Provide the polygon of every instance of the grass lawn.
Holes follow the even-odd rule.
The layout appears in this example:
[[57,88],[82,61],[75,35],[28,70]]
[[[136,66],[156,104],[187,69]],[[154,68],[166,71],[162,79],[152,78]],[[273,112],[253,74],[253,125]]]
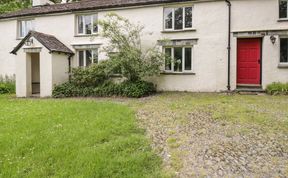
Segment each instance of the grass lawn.
[[150,147],[149,141],[145,138],[144,131],[137,128],[134,112],[126,106],[104,101],[100,102],[89,100],[60,100],[46,99],[42,100],[32,99],[16,99],[9,96],[0,96],[0,177],[88,177],[159,177],[161,168],[161,159],[153,153]]

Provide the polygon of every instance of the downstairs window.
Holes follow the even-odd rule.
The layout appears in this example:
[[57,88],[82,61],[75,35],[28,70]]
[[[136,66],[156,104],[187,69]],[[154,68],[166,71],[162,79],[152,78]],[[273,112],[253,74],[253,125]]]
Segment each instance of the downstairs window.
[[78,53],[78,66],[81,67],[87,67],[91,65],[92,64],[98,63],[98,49],[90,49],[88,50],[80,50],[76,53]]
[[287,11],[288,0],[280,0],[279,3],[279,17],[280,19],[284,19],[288,18],[288,9]]
[[191,47],[165,47],[164,50],[166,56],[165,65],[165,71],[170,72],[192,72],[192,54],[193,48]]
[[280,38],[280,63],[288,63],[288,38]]

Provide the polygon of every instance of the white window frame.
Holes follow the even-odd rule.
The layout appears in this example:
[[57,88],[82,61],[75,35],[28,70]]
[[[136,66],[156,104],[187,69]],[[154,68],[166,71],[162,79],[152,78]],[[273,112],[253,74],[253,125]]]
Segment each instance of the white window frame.
[[[18,23],[17,28],[17,38],[23,39],[21,38],[23,38],[28,34],[30,30],[35,30],[34,19],[21,19],[16,23]],[[23,22],[25,23],[25,27],[24,29],[25,31],[23,37],[21,33],[22,29],[22,26]],[[27,28],[27,22],[31,22],[31,28],[29,31]]]
[[[96,49],[97,53],[97,63],[99,63],[99,49],[97,48],[94,48],[90,49],[81,49],[77,50],[77,66],[79,67],[83,67],[85,68],[89,66],[87,66],[86,51],[91,51],[92,61],[91,60],[91,65],[93,64],[97,64],[93,61],[95,60],[94,57],[94,52]],[[83,66],[80,66],[80,61],[79,63],[80,58],[79,60],[80,54],[79,56],[80,51],[83,51]]]
[[[96,20],[98,23],[98,13],[94,13],[92,14],[80,14],[76,15],[76,28],[75,26],[76,31],[76,35],[84,36],[87,35],[95,35],[99,34],[99,27],[97,23],[97,32],[94,32],[94,27],[93,29],[94,25],[93,27],[94,23],[94,17],[95,15],[97,19]],[[92,25],[91,30],[91,34],[86,34],[85,16],[90,16],[91,18],[91,23]],[[79,30],[79,17],[81,17],[83,21],[83,33],[80,33]]]
[[[174,48],[182,48],[182,70],[181,72],[177,71],[174,71],[174,62],[171,63],[171,70],[166,70],[166,60],[165,63],[164,70],[165,72],[174,73],[190,73],[194,71],[194,46],[165,46],[163,47],[163,51],[165,54],[165,49],[167,48],[171,48],[171,57],[173,61],[174,59]],[[191,50],[191,70],[185,70],[185,50],[186,48],[190,48]]]
[[[164,7],[163,10],[163,27],[164,31],[181,31],[194,29],[193,22],[193,12],[194,7],[192,4],[191,6],[187,6],[175,7]],[[183,8],[183,20],[182,29],[175,29],[175,9],[179,9],[177,8]],[[186,16],[185,15],[185,9],[187,8],[192,8],[192,27],[186,28],[185,25]],[[170,9],[168,8],[172,9],[172,29],[169,28],[169,29],[165,27],[166,23],[165,18],[166,20],[165,13],[165,9]]]
[[[279,19],[288,19],[288,0],[279,0],[278,5],[278,13]],[[286,16],[287,14],[286,18],[284,18],[280,17],[280,7],[281,1],[286,1],[287,3],[287,13]]]
[[[286,37],[287,36],[283,36],[279,38],[279,64],[286,64],[284,65],[288,64],[288,53],[287,55],[287,62],[281,62],[281,39],[285,39],[288,40],[288,36]],[[288,48],[287,51],[288,52]]]

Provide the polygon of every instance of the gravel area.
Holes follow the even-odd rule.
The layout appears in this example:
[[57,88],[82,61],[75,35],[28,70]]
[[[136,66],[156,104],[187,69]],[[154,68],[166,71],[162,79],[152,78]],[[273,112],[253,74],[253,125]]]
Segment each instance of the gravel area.
[[[251,177],[259,177],[264,178],[277,177],[284,178],[288,177],[288,132],[282,131],[268,131],[260,125],[249,123],[244,123],[230,122],[226,120],[213,118],[213,111],[217,105],[204,105],[210,108],[189,109],[184,103],[179,106],[172,105],[177,101],[184,100],[185,96],[175,97],[168,100],[162,99],[158,96],[147,98],[141,101],[141,104],[137,106],[137,117],[141,126],[147,130],[148,136],[152,139],[154,149],[160,154],[164,161],[164,169],[174,177]],[[287,119],[288,115],[284,112],[277,115],[276,120],[280,119]],[[271,113],[263,108],[256,107],[257,112],[266,112]]]

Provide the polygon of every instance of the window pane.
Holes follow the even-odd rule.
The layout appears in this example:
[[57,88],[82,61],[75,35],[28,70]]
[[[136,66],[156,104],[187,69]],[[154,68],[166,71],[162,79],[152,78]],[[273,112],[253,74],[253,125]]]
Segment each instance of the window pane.
[[280,38],[280,62],[284,62],[284,63],[288,62],[288,57],[287,59],[288,55],[287,56],[288,52],[288,38],[284,39],[286,38],[282,38],[281,40]]
[[287,1],[286,0],[282,0],[280,1],[279,14],[280,18],[287,18]]
[[192,7],[186,7],[185,10],[185,28],[192,28]]
[[93,15],[93,33],[97,33],[98,31],[98,25],[97,22],[98,24],[98,19],[97,15]]
[[95,49],[93,51],[93,63],[98,63],[98,51],[99,50]]
[[173,9],[171,8],[165,8],[164,11],[165,28],[166,29],[172,29],[173,17]]
[[29,31],[33,30],[33,22],[31,21],[26,21],[26,34],[25,34],[26,36],[29,32]]
[[175,11],[175,20],[174,25],[175,25],[174,27],[176,30],[183,29],[183,8],[176,8]]
[[182,72],[182,61],[183,55],[182,57],[183,52],[182,54],[182,48],[180,47],[176,47],[178,48],[174,48],[174,71],[177,72]]
[[185,70],[192,70],[192,48],[185,48]]
[[83,67],[84,65],[84,51],[79,51],[78,53],[79,57],[78,55],[79,59],[79,66]]
[[20,24],[20,37],[24,37],[25,35],[25,28],[26,24],[25,26],[25,21],[21,21]]
[[86,66],[90,66],[92,62],[92,51],[90,50],[86,50]]
[[172,48],[165,48],[165,70],[170,70],[168,71],[172,70],[172,63],[171,59],[172,53]]
[[83,16],[78,16],[78,32],[79,34],[83,34],[83,30],[85,30],[83,28],[84,24],[83,20]]
[[85,26],[85,30],[86,28],[85,34],[91,34],[92,32],[92,16],[88,15],[90,16],[84,16]]

